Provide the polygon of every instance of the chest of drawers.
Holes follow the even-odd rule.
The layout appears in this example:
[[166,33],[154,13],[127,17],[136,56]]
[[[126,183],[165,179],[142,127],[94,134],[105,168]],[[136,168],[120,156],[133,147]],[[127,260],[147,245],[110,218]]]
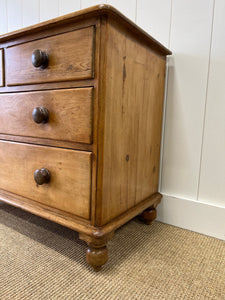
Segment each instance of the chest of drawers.
[[161,198],[158,188],[159,167],[166,56],[172,53],[109,5],[100,5],[74,13],[4,35],[0,37],[0,135],[0,200],[78,231],[80,238],[88,243],[86,261],[97,270],[108,260],[107,243],[112,237],[116,229],[139,214],[147,224],[156,218],[156,207]]

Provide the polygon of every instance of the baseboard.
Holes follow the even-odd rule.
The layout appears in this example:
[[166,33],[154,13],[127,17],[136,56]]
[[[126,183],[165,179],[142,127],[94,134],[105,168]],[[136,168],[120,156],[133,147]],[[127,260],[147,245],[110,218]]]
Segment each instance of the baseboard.
[[210,236],[220,239],[225,240],[225,207],[221,207],[212,205],[198,201],[178,198],[172,196],[164,195],[163,196],[161,203],[158,207],[158,215],[157,220],[162,222],[193,231]]

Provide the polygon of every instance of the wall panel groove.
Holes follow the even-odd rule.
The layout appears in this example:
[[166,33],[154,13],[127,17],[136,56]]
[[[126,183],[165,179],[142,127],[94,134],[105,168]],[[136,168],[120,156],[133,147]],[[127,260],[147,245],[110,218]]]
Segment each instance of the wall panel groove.
[[[216,205],[220,205],[225,207],[225,116],[225,86],[224,82],[225,74],[225,28],[224,24],[225,14],[225,0],[215,0],[215,8],[213,29],[209,77],[208,86],[207,103],[205,115],[205,128],[202,151],[202,162],[199,187],[199,200]],[[225,230],[225,224],[224,226],[224,232]]]
[[168,86],[164,149],[162,175],[162,192],[168,194],[173,194],[179,196],[197,199],[197,192],[200,158],[201,144],[203,120],[207,79],[209,53],[212,18],[213,1],[197,0],[199,1],[173,0],[171,32],[171,48],[173,55],[169,60],[169,67]]
[[205,99],[204,113],[203,120],[203,124],[202,129],[203,127],[202,133],[201,144],[200,159],[199,174],[198,178],[197,195],[197,200],[199,200],[199,194],[200,182],[202,166],[202,165],[203,145],[205,133],[206,114],[207,102],[208,96],[209,78],[210,71],[211,55],[212,47],[213,29],[214,20],[215,4],[215,0],[213,1],[212,20],[211,28],[210,47],[208,64],[207,81]]

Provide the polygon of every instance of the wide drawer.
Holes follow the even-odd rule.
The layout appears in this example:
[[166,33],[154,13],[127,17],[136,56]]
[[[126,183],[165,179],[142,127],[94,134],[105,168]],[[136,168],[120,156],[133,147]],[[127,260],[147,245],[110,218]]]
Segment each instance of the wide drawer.
[[[64,81],[93,78],[93,61],[94,51],[93,47],[94,33],[94,27],[92,26],[86,28],[41,39],[10,47],[6,49],[6,75],[7,85],[37,84],[40,83]],[[47,68],[38,68],[33,66],[31,58],[33,52],[38,49],[47,54],[49,62]]]
[[[5,134],[60,140],[92,144],[92,88],[76,88],[78,89],[59,90],[17,93],[0,94],[0,133]],[[32,117],[32,114],[35,108],[44,108],[48,110],[49,116],[47,123],[42,123],[36,124]]]
[[[1,161],[0,176],[0,188],[2,189],[47,205],[76,215],[86,219],[90,218],[91,177],[91,152],[78,151],[56,148],[0,141],[0,157]],[[41,185],[37,185],[34,179],[34,172],[43,168],[47,169],[50,173],[50,182]]]

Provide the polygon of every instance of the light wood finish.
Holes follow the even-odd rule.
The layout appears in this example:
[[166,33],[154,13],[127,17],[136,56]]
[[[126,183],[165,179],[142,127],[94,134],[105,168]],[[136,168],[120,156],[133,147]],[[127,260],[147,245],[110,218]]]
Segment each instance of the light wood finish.
[[93,151],[94,145],[92,144],[87,144],[71,142],[60,140],[53,140],[42,138],[29,137],[19,136],[10,135],[0,134],[0,140],[6,140],[18,142],[22,142],[30,144],[44,145],[57,147],[61,147],[71,149],[83,150],[88,151]]
[[[162,196],[158,191],[159,161],[166,58],[171,52],[160,44],[112,7],[105,5],[100,5],[15,32],[0,38],[0,48],[7,52],[7,86],[0,88],[0,117],[3,121],[0,125],[0,141],[0,155],[2,159],[2,169],[0,173],[0,200],[16,206],[78,231],[80,239],[88,243],[87,262],[97,270],[107,261],[108,256],[107,243],[112,237],[115,230],[147,209],[148,219],[155,217],[156,209]],[[49,53],[49,66],[45,69],[33,68],[31,61],[31,54],[36,48]],[[35,107],[43,107],[34,114],[34,119],[38,122],[43,111],[47,124],[37,124],[31,119],[32,111]],[[51,59],[51,54],[48,49],[53,49],[54,55],[59,56],[54,69]],[[77,74],[68,65],[79,62]],[[34,171],[43,169],[35,173],[38,188],[34,180]],[[50,183],[44,184],[49,178],[50,171]],[[23,60],[17,60],[20,54]],[[8,171],[13,165],[13,172]]]
[[58,82],[35,84],[31,84],[12,86],[6,86],[0,87],[0,94],[4,93],[13,92],[35,91],[42,90],[58,89],[67,88],[78,88],[90,86],[94,86],[96,81],[95,79],[88,79],[86,80],[76,80],[64,82]]
[[163,101],[164,95],[165,65],[165,59],[156,55],[144,45],[140,45],[129,32],[123,32],[115,22],[111,21],[108,25],[107,32],[108,41],[106,62],[105,120],[103,148],[104,148],[102,178],[102,195],[99,196],[102,205],[98,206],[97,217],[97,225],[103,225],[157,191],[158,189],[159,164]]
[[100,17],[104,15],[111,16],[119,23],[139,38],[142,43],[148,43],[149,47],[156,51],[162,55],[168,55],[172,52],[169,50],[151,36],[146,32],[125,16],[119,11],[110,5],[103,4],[91,7],[53,19],[37,24],[8,33],[1,36],[1,42],[4,42],[10,39],[15,39],[23,37],[25,35],[34,34],[41,31],[49,30],[53,31],[58,26],[64,27],[63,26],[68,24],[71,26],[76,22],[83,22],[84,19],[90,19],[94,17]]
[[0,87],[4,85],[4,70],[3,55],[3,49],[0,49]]
[[92,236],[94,232],[98,232],[97,228],[90,225],[90,220],[88,220],[70,213],[54,208],[30,199],[25,198],[19,195],[16,195],[10,192],[5,191],[0,189],[0,200],[6,203],[32,213],[36,215],[47,219],[79,232],[82,232],[88,235]]
[[[87,219],[90,219],[90,201],[91,179],[91,153],[57,148],[44,147],[40,146],[0,141],[0,155],[1,159],[0,178],[0,188],[2,189],[45,204],[74,214]],[[49,170],[51,174],[50,183],[37,186],[34,179],[34,171],[41,168],[45,168]]]
[[[92,144],[92,109],[93,105],[92,100],[92,88],[83,88],[81,89],[55,90],[51,91],[4,94],[0,95],[0,133],[5,134],[32,137],[46,138],[50,139],[68,141]],[[32,111],[37,107],[44,107],[48,109],[49,113],[49,119],[47,123],[43,124],[36,124],[32,118]]]
[[[6,49],[6,70],[7,86],[14,85],[29,84],[47,82],[67,81],[77,79],[87,79],[93,77],[93,40],[94,36],[93,27],[89,27],[84,29],[74,31],[23,44],[10,47]],[[36,68],[32,65],[31,58],[32,52],[37,49],[40,49],[46,52],[49,58],[49,63],[46,69]]]

